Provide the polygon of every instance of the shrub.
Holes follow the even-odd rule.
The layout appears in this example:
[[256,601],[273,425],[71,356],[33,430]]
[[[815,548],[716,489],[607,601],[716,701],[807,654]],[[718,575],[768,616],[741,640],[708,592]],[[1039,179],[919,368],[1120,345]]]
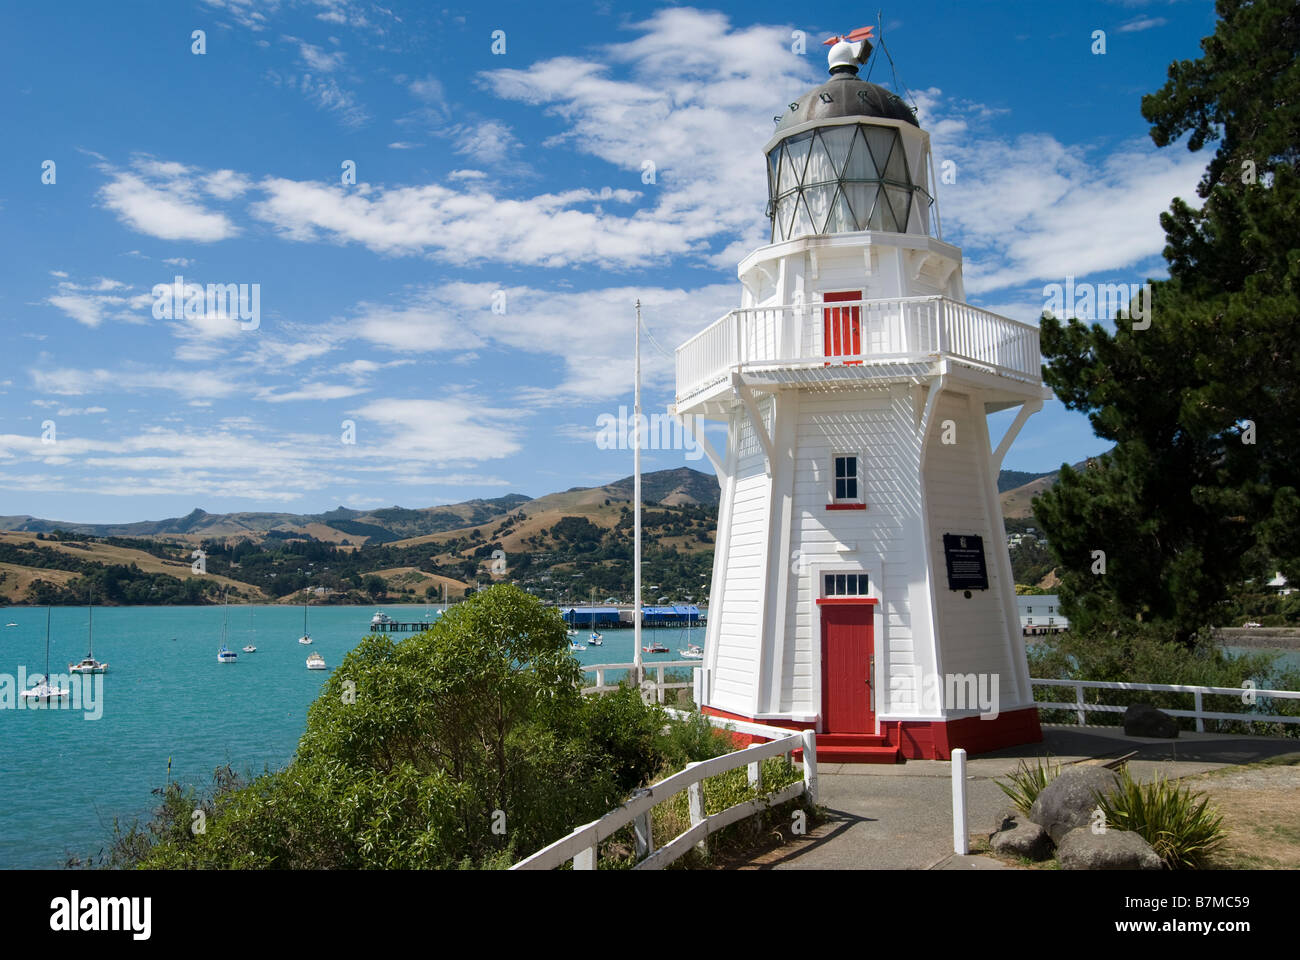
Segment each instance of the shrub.
[[1161,778],[1151,782],[1139,783],[1124,769],[1116,786],[1098,801],[1105,816],[1108,827],[1136,832],[1148,842],[1169,869],[1195,869],[1207,866],[1210,856],[1226,839],[1221,817],[1210,805],[1207,797]]
[[1028,815],[1035,801],[1044,788],[1061,773],[1061,764],[1038,760],[1032,769],[1023,760],[1018,763],[1017,769],[1008,776],[1009,783],[994,780],[998,787],[1009,797],[1016,808],[1023,814]]

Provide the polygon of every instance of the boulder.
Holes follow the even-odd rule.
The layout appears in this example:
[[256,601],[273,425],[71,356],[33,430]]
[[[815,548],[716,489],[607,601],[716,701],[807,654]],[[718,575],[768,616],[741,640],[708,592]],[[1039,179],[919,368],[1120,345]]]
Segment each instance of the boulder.
[[1111,829],[1095,834],[1089,826],[1074,829],[1067,833],[1058,845],[1057,858],[1061,868],[1067,870],[1161,870],[1164,864],[1147,841],[1134,832]]
[[1114,788],[1118,778],[1112,770],[1098,766],[1075,766],[1066,769],[1040,792],[1031,809],[1029,819],[1043,827],[1055,843],[1059,844],[1067,832],[1090,823],[1093,812],[1098,807],[1097,794],[1103,794]]
[[1014,806],[1007,806],[1000,811],[993,821],[994,825],[987,837],[991,840],[994,835],[1006,830],[1011,829],[1022,823],[1027,822],[1028,818]]
[[1129,736],[1172,739],[1179,737],[1179,728],[1177,719],[1148,704],[1133,704],[1126,709],[1123,718],[1124,733]]
[[1052,842],[1046,831],[1038,824],[1025,820],[997,833],[991,838],[990,846],[995,853],[1026,858],[1033,861],[1045,860],[1051,855]]

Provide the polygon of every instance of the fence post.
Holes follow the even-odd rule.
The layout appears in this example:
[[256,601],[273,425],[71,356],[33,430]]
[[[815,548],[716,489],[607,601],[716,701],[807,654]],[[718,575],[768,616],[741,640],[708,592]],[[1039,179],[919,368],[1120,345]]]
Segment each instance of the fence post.
[[665,691],[664,687],[665,681],[665,667],[661,664],[657,666],[657,702],[662,706],[665,702]]
[[600,694],[604,693],[604,668],[598,668],[595,670],[596,678],[597,693]]
[[573,870],[595,870],[598,851],[597,845],[593,846],[581,851],[573,857]]
[[648,810],[643,814],[636,818],[633,823],[634,830],[636,854],[638,861],[643,859],[654,851],[652,828],[652,811]]
[[966,751],[960,747],[952,751],[951,758],[954,853],[964,855],[969,853],[969,832],[967,820],[966,761]]
[[1081,684],[1075,684],[1077,715],[1077,722],[1080,726],[1085,725],[1085,711],[1083,708],[1084,703],[1083,694],[1083,688]]
[[810,805],[816,806],[818,797],[817,770],[815,730],[808,729],[802,732],[802,742],[805,794]]
[[[762,780],[761,761],[757,761],[747,765],[747,774],[748,784],[750,788],[756,791],[761,791],[762,787]],[[752,748],[761,744],[753,743],[748,746]]]
[[1202,715],[1203,706],[1202,691],[1198,689],[1194,693],[1194,708],[1196,712],[1196,732],[1204,732],[1204,719]]
[[[705,820],[705,810],[703,788],[703,781],[699,780],[689,784],[688,791],[689,813],[692,826],[696,826]],[[707,853],[707,845],[706,840],[701,840],[696,845],[696,849],[702,853]],[[696,763],[687,764],[687,769],[694,767]]]

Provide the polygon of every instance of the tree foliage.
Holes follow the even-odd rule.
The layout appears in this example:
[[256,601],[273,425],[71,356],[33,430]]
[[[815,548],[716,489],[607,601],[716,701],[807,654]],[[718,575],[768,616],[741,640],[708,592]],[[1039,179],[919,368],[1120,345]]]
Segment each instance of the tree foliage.
[[[1190,151],[1219,143],[1199,188],[1200,210],[1178,198],[1160,219],[1167,238],[1168,280],[1152,283],[1151,326],[1145,330],[1119,319],[1113,327],[1045,316],[1041,327],[1046,380],[1067,407],[1087,413],[1097,435],[1115,442],[1114,449],[1081,472],[1063,466],[1058,486],[1037,498],[1034,507],[1059,562],[1063,607],[1080,627],[1114,616],[1168,622],[1180,644],[1189,645],[1198,628],[1216,619],[1226,595],[1241,579],[1262,576],[1273,566],[1300,577],[1300,551],[1295,522],[1300,516],[1300,352],[1294,330],[1300,311],[1300,65],[1300,10],[1292,0],[1219,0],[1217,32],[1203,41],[1203,57],[1171,65],[1167,85],[1141,102],[1155,144],[1168,147],[1185,135]],[[1104,555],[1104,573],[1097,571],[1098,550]]]

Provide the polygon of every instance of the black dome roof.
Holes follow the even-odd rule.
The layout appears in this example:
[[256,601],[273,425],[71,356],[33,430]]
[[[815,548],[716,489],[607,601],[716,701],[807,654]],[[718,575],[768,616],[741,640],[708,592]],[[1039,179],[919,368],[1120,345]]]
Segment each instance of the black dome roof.
[[913,111],[894,93],[876,84],[861,80],[849,72],[840,72],[833,75],[827,82],[805,94],[789,107],[779,119],[776,129],[778,133],[809,121],[858,116],[895,119],[919,126]]

